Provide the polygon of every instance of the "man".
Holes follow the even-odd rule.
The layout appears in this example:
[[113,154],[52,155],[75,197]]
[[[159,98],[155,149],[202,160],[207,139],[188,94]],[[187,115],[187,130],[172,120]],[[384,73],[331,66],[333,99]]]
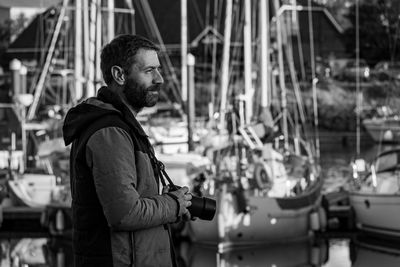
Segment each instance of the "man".
[[143,37],[132,35],[122,35],[117,37],[104,47],[101,56],[101,67],[104,80],[107,86],[100,88],[97,97],[88,99],[70,110],[67,115],[64,123],[63,132],[66,145],[72,143],[70,159],[71,165],[71,181],[73,221],[73,242],[75,261],[75,266],[136,266],[140,267],[151,266],[175,266],[175,261],[167,224],[176,222],[180,218],[191,218],[187,209],[191,204],[191,197],[186,186],[173,192],[159,194],[158,183],[159,175],[158,164],[147,136],[134,116],[143,108],[154,106],[158,99],[163,79],[160,73],[160,63],[158,57],[158,48],[151,42]]

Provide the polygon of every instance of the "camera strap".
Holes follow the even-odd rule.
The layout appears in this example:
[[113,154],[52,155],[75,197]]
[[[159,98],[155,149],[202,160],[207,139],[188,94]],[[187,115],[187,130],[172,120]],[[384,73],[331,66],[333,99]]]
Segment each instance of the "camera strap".
[[151,149],[150,152],[150,157],[153,162],[154,168],[155,166],[156,173],[163,186],[166,186],[168,181],[168,185],[172,188],[171,189],[177,190],[178,188],[172,181],[165,169],[165,167],[164,163],[157,159],[153,151]]
[[171,189],[177,190],[178,189],[174,183],[173,183],[171,179],[167,173],[165,169],[165,165],[160,161],[157,160],[157,162],[160,176],[159,174],[159,176],[162,184],[164,186],[168,185],[166,183],[167,180],[169,186],[171,186]]
[[[154,166],[156,171],[156,174],[161,182],[162,185],[164,186],[168,185],[166,183],[166,180],[173,189],[177,189],[177,188],[170,178],[165,170],[165,166],[162,162],[157,159],[152,149],[150,149],[150,158],[153,163]],[[164,224],[164,228],[168,233],[169,238],[170,242],[170,248],[173,266],[174,267],[178,267],[177,262],[176,253],[170,228],[168,224]]]

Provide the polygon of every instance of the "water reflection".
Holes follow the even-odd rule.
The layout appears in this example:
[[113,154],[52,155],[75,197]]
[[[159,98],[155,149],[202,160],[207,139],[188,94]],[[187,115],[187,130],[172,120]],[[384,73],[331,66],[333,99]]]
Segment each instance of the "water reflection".
[[[305,266],[338,267],[387,267],[400,266],[400,242],[365,236],[357,236],[352,239],[312,239],[289,243],[222,251],[216,247],[209,247],[183,242],[177,246],[177,252],[179,256],[179,267],[249,267],[268,266],[272,267]],[[0,267],[27,267],[31,266],[66,267],[73,266],[71,241],[61,239],[47,238],[20,238],[18,239],[0,239],[1,258]]]
[[323,239],[298,242],[260,247],[256,247],[226,251],[221,253],[216,247],[206,247],[198,245],[184,244],[179,248],[180,260],[180,267],[202,267],[207,266],[214,267],[248,267],[269,266],[273,267],[302,266],[343,267],[389,267],[400,266],[400,244],[392,241],[382,240],[378,242],[372,238],[367,237],[357,238],[351,239]]
[[266,246],[241,249],[229,250],[224,252],[220,252],[217,247],[206,247],[198,245],[182,244],[180,248],[181,259],[180,264],[181,267],[226,266],[236,266],[234,267],[246,266],[320,266],[328,261],[328,254],[329,248],[327,240],[313,241],[315,240],[305,240],[305,241],[282,244],[278,244]]
[[363,266],[371,267],[369,266],[389,267],[400,266],[400,244],[399,240],[386,240],[381,238],[373,237],[363,236],[359,237],[352,241],[350,248],[350,253],[353,264],[352,267],[365,267]]
[[64,267],[73,266],[72,257],[72,247],[70,242],[62,239],[42,238],[21,238],[17,239],[3,239],[0,241],[1,255],[1,260],[0,267],[22,267],[35,266],[46,267],[44,266],[53,267]]

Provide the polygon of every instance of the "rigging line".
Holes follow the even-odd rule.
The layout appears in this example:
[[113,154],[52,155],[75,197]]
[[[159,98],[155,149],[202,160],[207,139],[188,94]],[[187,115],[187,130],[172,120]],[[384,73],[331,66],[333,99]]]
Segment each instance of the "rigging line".
[[166,51],[166,48],[160,33],[156,22],[150,6],[147,0],[136,0],[137,5],[142,6],[146,19],[144,24],[149,23],[150,28],[151,32],[158,42],[160,46],[162,51],[164,51],[162,58],[162,60],[166,63],[167,67],[167,72],[171,78],[172,92],[174,96],[179,103],[182,103],[182,99],[179,93],[179,82],[172,63]]
[[[38,15],[40,16],[39,23],[39,28],[37,32],[37,34],[40,38],[39,42],[40,42],[37,47],[45,47],[48,49],[41,49],[40,52],[40,57],[39,61],[41,65],[45,63],[46,53],[49,49],[47,48],[50,46],[52,33],[54,32],[55,25],[52,25],[53,29],[51,33],[45,39],[46,35],[46,29],[49,28],[44,25],[48,22],[49,18],[49,14],[47,13],[45,18],[44,15]],[[29,93],[33,93],[34,91],[40,76],[41,71],[38,67],[35,71],[35,75],[29,89]],[[57,10],[56,8],[53,9]]]
[[68,0],[63,0],[63,1],[59,17],[58,18],[54,32],[49,49],[47,53],[46,60],[41,73],[39,80],[38,80],[36,89],[34,93],[34,99],[31,105],[28,110],[27,116],[27,120],[32,120],[36,113],[41,95],[44,87],[45,79],[47,75],[51,62],[54,52],[55,47],[60,31],[62,24],[64,20],[66,8]]
[[[237,1],[236,0],[233,9],[233,16],[235,16],[236,31],[235,32],[237,33],[234,38],[235,43],[239,42],[239,40],[243,38],[243,31],[239,29],[243,29],[244,25],[244,12],[240,12],[240,10],[244,10],[243,6],[239,8],[239,2]],[[234,63],[235,61],[239,63],[239,59],[241,59],[242,51],[242,46],[235,46],[233,49],[232,54],[232,58],[231,62]],[[235,67],[235,64],[231,64],[228,75],[229,75],[229,80],[228,84],[230,84],[234,82],[233,78],[237,78],[237,76],[233,75],[233,71]],[[228,95],[232,92],[233,88],[231,89],[230,90],[228,86]]]
[[[286,44],[282,44],[285,51],[287,62],[288,60],[288,65],[294,93],[297,105],[296,106],[296,110],[298,110],[300,114],[300,118],[303,125],[305,124],[305,114],[303,106],[303,103],[300,90],[299,84],[296,73],[294,63],[294,58],[292,50],[293,50],[291,35],[287,33],[291,29],[288,22],[282,28],[282,34],[285,38],[286,40]],[[292,14],[288,14],[289,18]],[[291,21],[293,20],[289,20],[287,21]],[[282,14],[285,15],[285,13]]]
[[284,62],[282,48],[283,50],[283,43],[281,31],[285,28],[281,24],[283,23],[281,18],[278,13],[279,7],[279,0],[275,0],[273,1],[276,17],[276,33],[277,39],[278,55],[279,77],[279,84],[281,92],[281,98],[282,120],[282,129],[284,136],[284,148],[287,152],[289,148],[288,137],[288,131],[287,118],[288,114],[287,105],[287,96],[285,79],[284,74]]
[[305,124],[306,120],[305,119],[305,113],[304,111],[302,98],[301,96],[299,84],[296,73],[294,63],[293,48],[291,34],[289,36],[288,32],[292,28],[287,29],[289,23],[287,23],[285,28],[282,29],[282,34],[286,37],[287,43],[283,45],[285,49],[286,57],[287,58],[289,67],[292,84],[295,95],[297,102],[301,120],[302,124]]
[[206,23],[204,24],[208,26],[211,25],[210,18],[210,0],[207,0],[206,4],[205,19]]
[[232,0],[226,0],[226,10],[224,28],[224,34],[223,53],[222,57],[221,78],[221,95],[220,112],[220,116],[219,129],[221,130],[225,128],[225,115],[227,112],[227,102],[226,104],[227,96],[228,82],[229,60],[230,50],[231,34],[232,30],[231,28],[232,6]]
[[[204,28],[205,27],[205,23],[201,15],[201,13],[198,6],[197,1],[191,0],[189,1],[193,4],[188,6],[191,6],[194,11],[195,14],[198,21],[200,25],[200,28]],[[208,24],[208,21],[207,22]]]
[[394,42],[392,51],[391,52],[391,61],[393,62],[395,58],[397,42],[397,37],[399,33],[400,19],[400,17],[397,18],[396,26]]
[[299,56],[301,71],[302,76],[303,80],[306,80],[306,75],[305,68],[303,51],[302,46],[302,39],[300,29],[300,24],[299,11],[295,10],[297,11],[293,11],[296,16],[296,24],[295,28],[297,39],[297,43]]
[[[240,47],[234,46],[236,47],[234,47],[230,49],[231,57],[231,63],[229,67],[228,76],[228,84],[227,94],[228,96],[232,94],[234,89],[231,85],[231,88],[229,85],[234,84],[234,79],[238,77],[233,75],[235,67],[235,62],[237,62],[241,52]],[[238,30],[243,26],[237,26],[240,25],[240,21],[239,17],[240,11],[241,9],[238,8],[239,4],[238,0],[235,0],[233,4],[232,12],[233,24],[232,22],[232,34],[235,33],[239,33],[238,35],[234,35],[234,37],[230,40],[234,39],[234,41],[230,43],[230,44],[238,42],[241,37],[242,31]],[[233,30],[236,28],[237,30]]]
[[360,46],[359,41],[359,0],[355,0],[355,9],[356,30],[355,28],[356,34],[356,66],[356,104],[357,108],[356,133],[356,157],[358,158],[360,155],[360,144],[361,124],[360,111],[361,111],[360,90],[360,72],[359,65],[360,61],[359,46]]
[[391,51],[393,47],[392,46],[392,42],[390,34],[390,24],[388,10],[385,4],[384,7],[384,11],[387,21],[387,28],[386,26],[388,40],[389,50],[390,51]]
[[314,49],[314,43],[313,20],[313,16],[311,6],[311,0],[308,0],[309,9],[308,10],[308,20],[309,32],[310,52],[311,70],[312,80],[312,84],[313,104],[314,126],[315,143],[316,147],[316,156],[318,160],[320,157],[320,144],[318,127],[319,125],[318,117],[317,96],[317,91],[316,84],[317,82],[316,77],[316,73]]
[[[211,73],[212,71],[211,82],[211,103],[213,109],[216,104],[217,106],[215,93],[216,81],[216,61],[217,47],[217,43],[214,37],[213,41],[214,39],[212,46],[212,63],[211,67],[212,67]],[[218,0],[214,0],[214,8],[213,25],[214,29],[218,29],[217,25],[218,19],[217,13],[218,9]]]
[[[223,8],[223,4],[224,0],[214,0],[217,1],[218,5],[217,14],[216,12],[217,16],[217,23],[218,27],[220,26],[222,27],[223,25],[221,24],[222,16]],[[225,12],[225,18],[227,14]]]

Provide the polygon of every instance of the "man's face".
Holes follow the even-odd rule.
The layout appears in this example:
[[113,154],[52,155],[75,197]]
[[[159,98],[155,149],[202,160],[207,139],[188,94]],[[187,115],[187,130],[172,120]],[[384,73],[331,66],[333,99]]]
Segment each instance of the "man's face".
[[127,74],[123,92],[128,103],[134,110],[139,111],[143,108],[153,106],[157,103],[163,79],[159,71],[160,67],[160,63],[158,57],[157,52],[153,50],[139,49],[135,57],[135,61]]

